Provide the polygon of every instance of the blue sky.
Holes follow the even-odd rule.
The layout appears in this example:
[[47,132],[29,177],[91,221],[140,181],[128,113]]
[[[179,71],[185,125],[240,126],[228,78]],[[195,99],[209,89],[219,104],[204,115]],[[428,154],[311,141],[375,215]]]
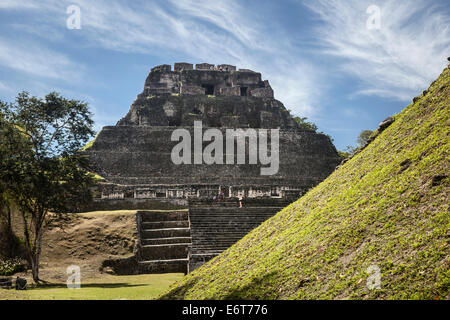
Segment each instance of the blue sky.
[[[261,72],[264,79],[268,79],[275,91],[275,97],[296,115],[307,117],[319,126],[319,130],[331,135],[337,148],[342,150],[346,145],[355,145],[357,136],[362,129],[375,129],[381,120],[402,110],[440,74],[450,55],[450,1],[420,0],[377,1],[350,0],[272,1],[252,0],[248,1],[178,0],[158,1],[64,0],[0,0],[0,99],[11,101],[19,91],[25,90],[34,95],[42,96],[51,91],[57,91],[68,97],[83,100],[89,103],[95,116],[97,130],[106,125],[113,125],[127,113],[130,105],[143,88],[145,78],[152,66],[177,62],[232,64]],[[81,11],[81,30],[66,28],[69,5],[78,5]],[[367,28],[367,20],[373,18],[373,11],[366,12],[373,5],[380,9],[379,28]]]

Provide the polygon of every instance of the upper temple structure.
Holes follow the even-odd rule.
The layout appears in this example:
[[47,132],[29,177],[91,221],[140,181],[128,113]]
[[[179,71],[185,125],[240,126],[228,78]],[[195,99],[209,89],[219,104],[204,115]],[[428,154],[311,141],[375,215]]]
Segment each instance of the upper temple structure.
[[[137,96],[127,115],[114,126],[104,127],[95,140],[86,150],[92,165],[92,170],[104,179],[97,196],[99,201],[119,203],[126,201],[128,206],[138,203],[141,207],[146,203],[157,201],[169,203],[181,203],[192,198],[209,198],[221,192],[227,197],[296,199],[329,175],[341,160],[329,138],[325,135],[300,128],[280,101],[274,99],[274,93],[268,81],[262,79],[260,73],[226,64],[217,66],[205,63],[194,65],[187,63],[175,63],[173,68],[169,65],[161,65],[153,68],[148,76],[142,93]],[[267,129],[279,129],[279,169],[275,175],[261,175],[262,163],[246,163],[220,164],[175,164],[170,155],[179,141],[172,141],[172,134],[175,129],[185,129],[194,136],[194,122],[201,122],[203,131],[213,127],[222,132],[225,146],[226,129],[253,129],[258,133],[267,132]],[[253,152],[246,141],[245,158],[249,159]],[[211,142],[203,141],[203,149]]]

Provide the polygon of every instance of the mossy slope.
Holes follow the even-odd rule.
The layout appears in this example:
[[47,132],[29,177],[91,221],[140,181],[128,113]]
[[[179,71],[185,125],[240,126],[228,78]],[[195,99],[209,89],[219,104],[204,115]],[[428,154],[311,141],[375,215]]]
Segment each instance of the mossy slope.
[[[448,207],[449,177],[449,143],[450,71],[447,67],[428,90],[394,118],[395,122],[385,130],[366,148],[338,169],[322,183],[249,234],[228,250],[171,287],[162,298],[177,299],[376,299],[449,299],[450,271],[450,223]],[[381,271],[381,289],[371,290],[367,288],[367,267],[377,265]]]

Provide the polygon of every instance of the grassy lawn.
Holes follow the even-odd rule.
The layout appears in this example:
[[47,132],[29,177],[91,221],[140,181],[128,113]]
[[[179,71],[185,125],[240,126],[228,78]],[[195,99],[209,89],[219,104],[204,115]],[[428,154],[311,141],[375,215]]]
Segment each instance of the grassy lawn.
[[155,298],[173,283],[183,277],[183,274],[150,274],[131,276],[120,276],[104,275],[99,278],[82,281],[80,289],[68,289],[65,283],[61,283],[47,284],[24,291],[8,290],[0,289],[0,300],[20,299],[21,300],[116,300],[120,299],[131,300],[147,300]]

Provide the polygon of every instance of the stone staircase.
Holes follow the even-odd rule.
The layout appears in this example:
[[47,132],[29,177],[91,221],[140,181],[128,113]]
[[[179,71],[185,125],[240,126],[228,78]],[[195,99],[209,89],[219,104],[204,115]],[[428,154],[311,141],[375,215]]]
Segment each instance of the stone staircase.
[[267,199],[267,201],[243,201],[243,207],[239,208],[237,199],[226,199],[223,203],[218,203],[196,200],[189,203],[189,215],[192,239],[192,245],[189,252],[189,273],[209,260],[227,249],[247,234],[266,220],[274,215],[288,204],[289,201],[278,199]]
[[137,211],[137,223],[139,234],[140,243],[137,254],[139,273],[172,273],[180,272],[187,273],[188,257],[188,248],[191,244],[191,237],[188,211],[159,211],[155,212],[149,211]]
[[242,238],[248,233],[289,204],[290,200],[272,199],[251,199],[243,200],[243,207],[239,208],[239,200],[228,198],[219,203],[209,200],[192,199],[189,203],[189,212],[180,210],[174,211],[137,211],[137,223],[139,234],[139,245],[136,255],[138,266],[138,273],[187,273],[195,269],[227,249]]

